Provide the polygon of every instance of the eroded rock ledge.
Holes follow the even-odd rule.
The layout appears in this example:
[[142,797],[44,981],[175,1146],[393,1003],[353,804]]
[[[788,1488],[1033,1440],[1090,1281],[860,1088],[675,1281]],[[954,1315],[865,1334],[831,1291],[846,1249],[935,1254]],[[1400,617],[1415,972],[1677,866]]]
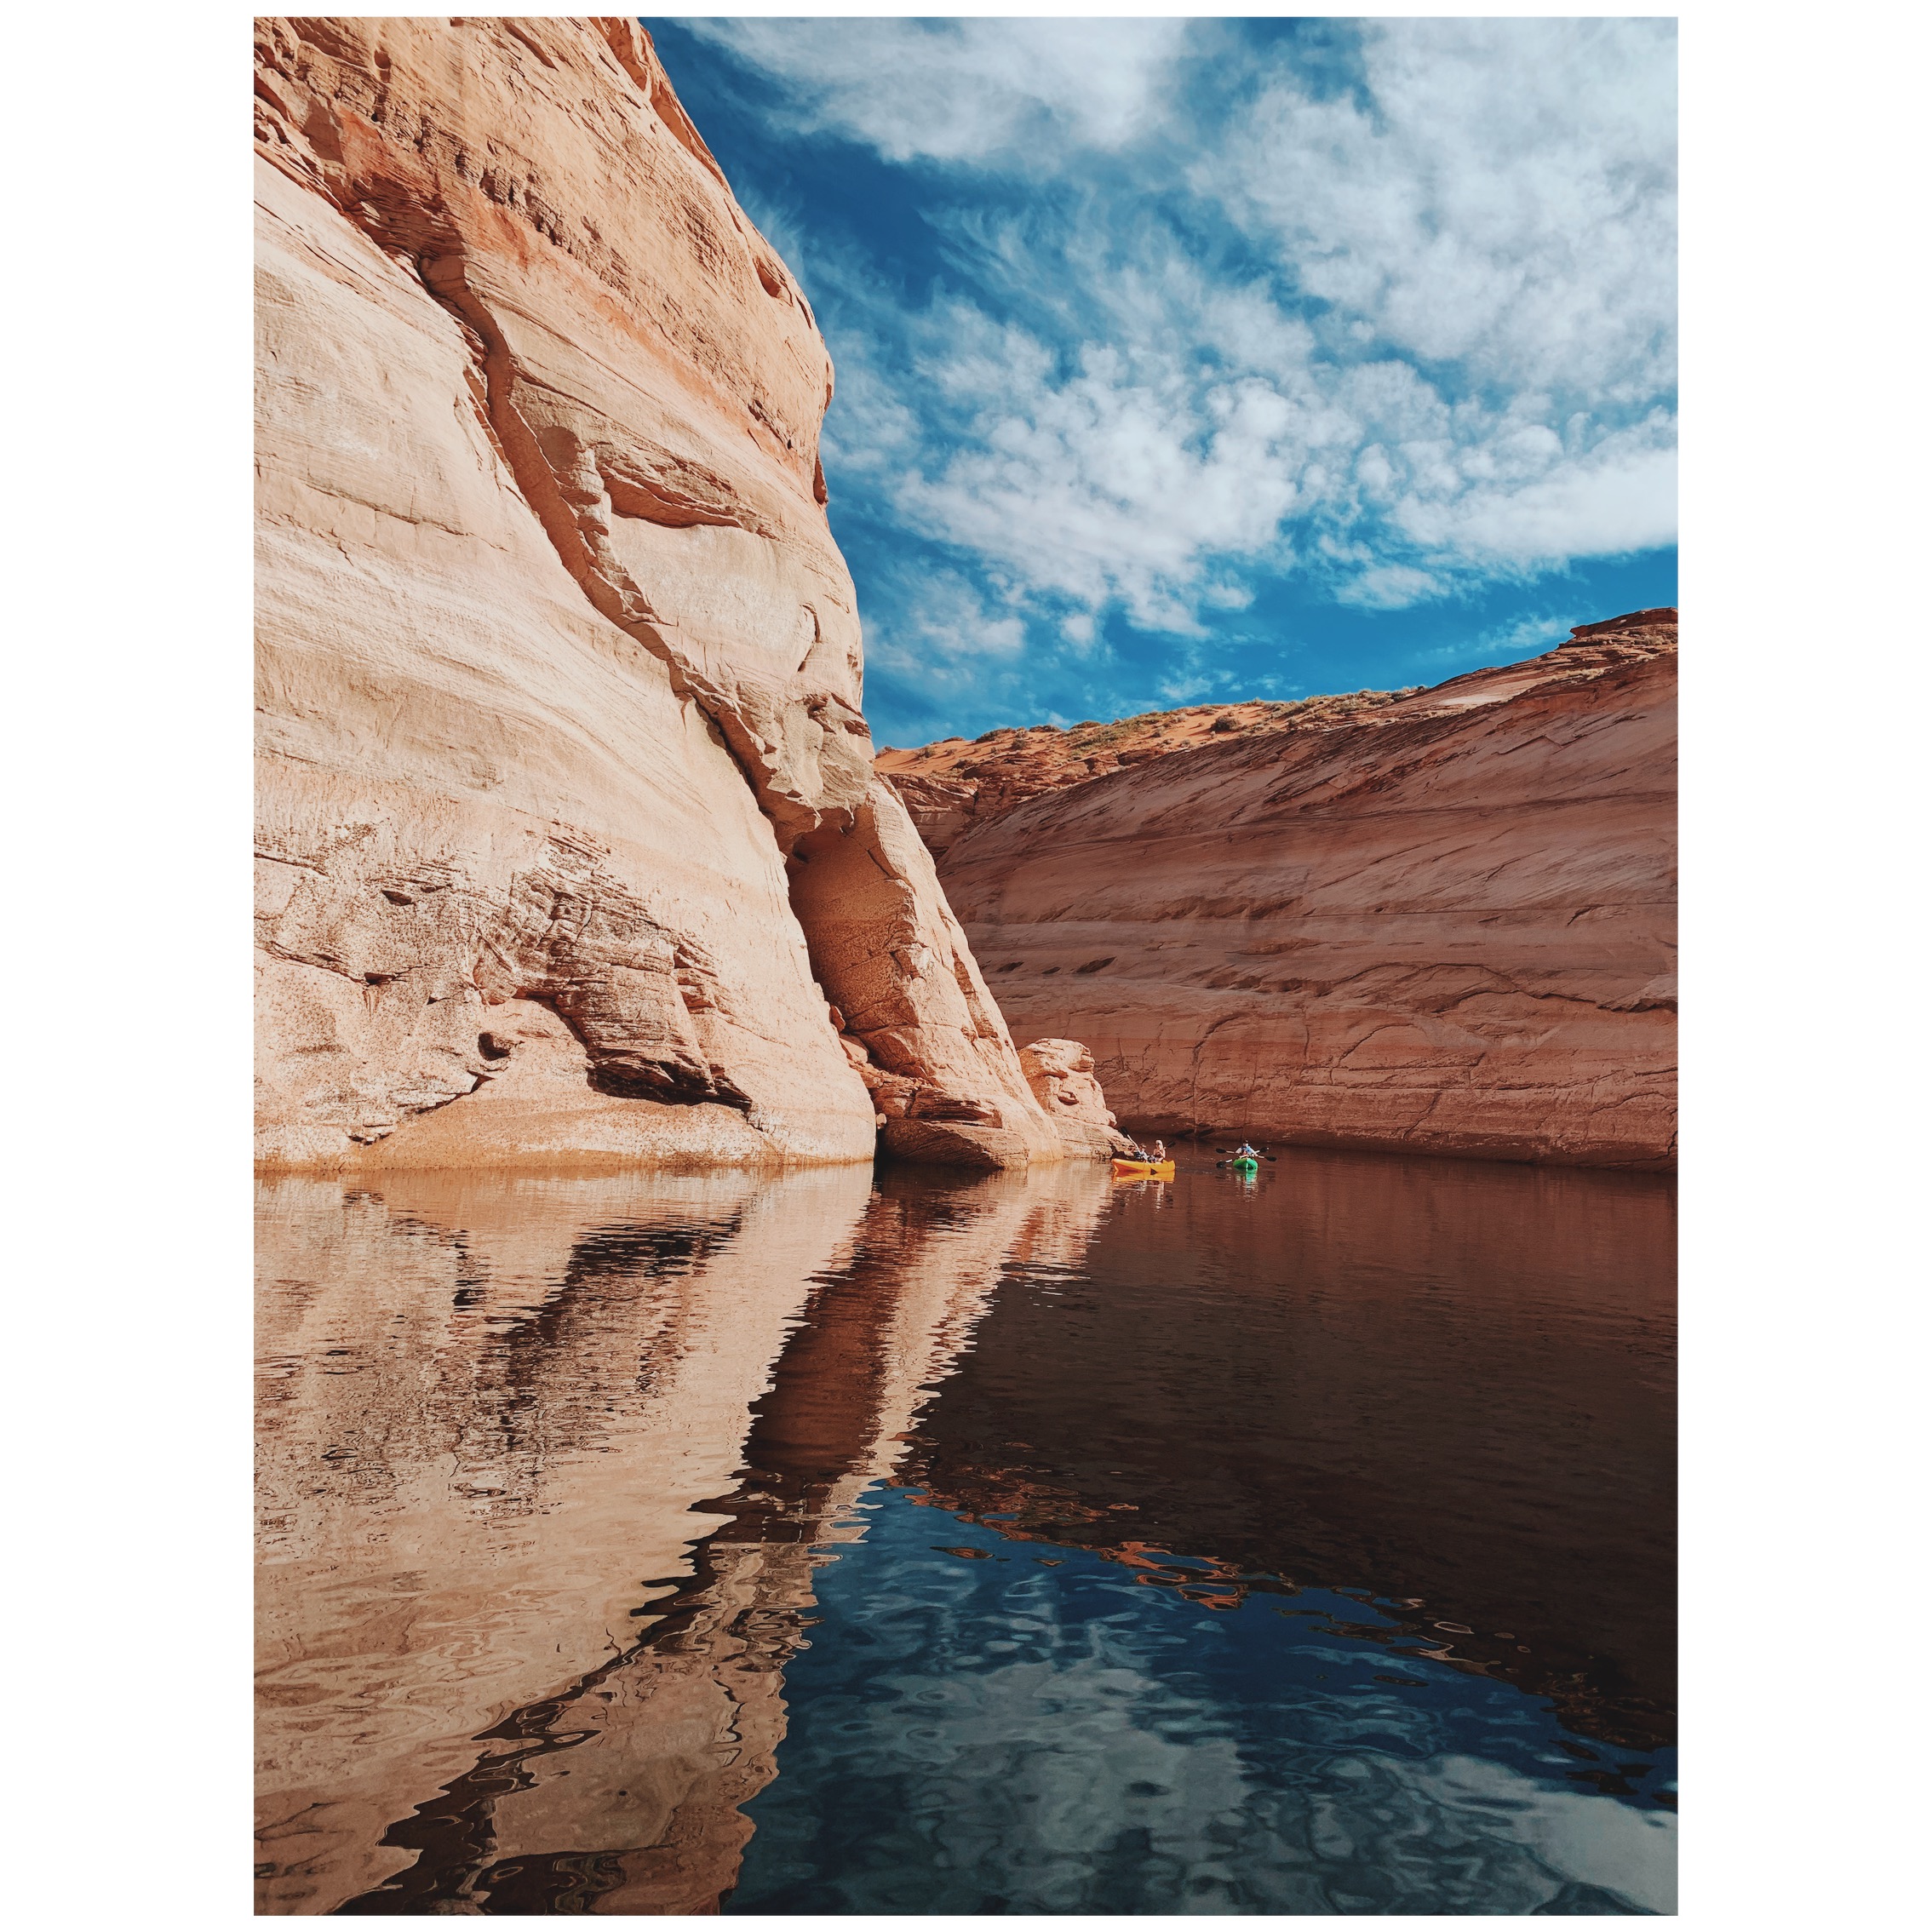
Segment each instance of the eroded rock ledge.
[[994,1166],[1061,1157],[1065,1144],[1040,1107],[901,800],[872,772],[853,587],[826,524],[817,440],[833,372],[804,295],[740,209],[634,21],[264,19],[256,23],[260,754],[259,1155],[267,1165],[458,1164],[486,1159],[857,1161],[874,1149],[874,1102],[828,1014],[836,1006],[870,1066],[917,1084],[943,1132],[898,1151]]
[[1248,1131],[1281,1141],[1643,1168],[1676,1164],[1676,611],[1654,609],[1579,628],[1568,644],[1538,658],[1421,690],[1275,706],[1207,707],[1066,732],[1041,729],[880,755],[941,855],[941,877],[1018,1035],[1074,1036],[1090,1044],[1111,1104],[1141,1132]]

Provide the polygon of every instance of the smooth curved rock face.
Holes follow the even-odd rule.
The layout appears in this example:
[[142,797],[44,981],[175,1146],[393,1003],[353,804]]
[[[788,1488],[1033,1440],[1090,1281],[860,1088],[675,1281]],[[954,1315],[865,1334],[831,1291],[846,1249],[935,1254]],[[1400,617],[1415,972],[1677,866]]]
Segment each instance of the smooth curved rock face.
[[1675,1162],[1676,611],[1664,610],[1582,628],[1568,645],[1528,662],[1252,735],[1238,731],[1067,788],[1045,788],[1002,815],[970,810],[944,851],[941,877],[1018,1035],[1074,1036],[1090,1043],[1111,1104],[1143,1132],[1243,1131],[1281,1141],[1657,1169]]
[[[804,296],[741,211],[633,21],[258,20],[259,1155],[272,1166],[542,1158],[864,1160],[874,1151],[874,1100],[826,1014],[842,1003],[874,1061],[1003,1118],[1000,1163],[1059,1154],[902,803],[873,777],[853,587],[826,523],[817,445],[831,366]],[[787,858],[832,840],[892,903],[864,918],[791,888]],[[946,938],[934,972],[881,965],[869,948],[886,933]],[[541,1059],[515,1105],[480,1097],[521,1055]],[[582,1058],[571,1079],[531,1006],[553,1016]]]
[[1003,1018],[942,890],[931,857],[891,788],[876,780],[849,831],[824,829],[801,840],[790,857],[792,902],[810,938],[813,968],[834,996],[842,1026],[866,1055],[857,1068],[886,1121],[880,1134],[887,1152],[909,1159],[989,1171],[1061,1155],[1064,1143],[1033,1096]]

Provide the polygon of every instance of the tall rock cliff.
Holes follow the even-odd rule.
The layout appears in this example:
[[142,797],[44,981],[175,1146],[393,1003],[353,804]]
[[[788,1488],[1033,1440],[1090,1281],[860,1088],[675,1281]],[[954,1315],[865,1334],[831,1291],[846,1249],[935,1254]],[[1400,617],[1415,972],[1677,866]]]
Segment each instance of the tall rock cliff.
[[1143,1131],[1246,1130],[1285,1141],[1636,1167],[1674,1166],[1676,1138],[1675,838],[1677,612],[1665,609],[1580,628],[1568,644],[1539,658],[1416,691],[1316,701],[1301,707],[1212,707],[1109,725],[1004,733],[880,757],[939,850],[945,887],[1019,1036],[1069,1035],[1089,1043],[1112,1107]]
[[635,22],[471,19],[258,20],[259,1155],[267,1165],[460,1165],[477,1160],[862,1160],[874,1148],[874,1084],[897,1083],[889,1142],[909,1155],[995,1167],[1062,1154],[899,797],[873,775],[853,587],[827,525],[817,445],[832,368],[803,293],[742,212]]

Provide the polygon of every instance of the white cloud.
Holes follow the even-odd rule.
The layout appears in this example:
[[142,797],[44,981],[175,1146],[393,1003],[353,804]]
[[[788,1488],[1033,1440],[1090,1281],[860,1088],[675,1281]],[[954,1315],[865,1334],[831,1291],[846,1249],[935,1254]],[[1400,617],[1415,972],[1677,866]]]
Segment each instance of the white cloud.
[[898,615],[889,624],[868,628],[867,655],[873,664],[903,672],[949,667],[972,669],[989,660],[1011,659],[1025,648],[1027,628],[1017,616],[991,608],[977,587],[956,571],[909,573],[894,603]]
[[1419,544],[1475,560],[1496,559],[1519,565],[1554,563],[1574,558],[1629,552],[1673,542],[1676,535],[1676,457],[1673,422],[1665,418],[1607,438],[1579,461],[1556,459],[1529,477],[1504,473],[1475,479],[1469,486],[1442,500],[1411,499],[1396,505],[1393,520]]
[[1675,310],[1675,33],[1668,20],[1434,20],[1365,24],[1364,65],[1369,100],[1316,99],[1287,74],[1270,84],[1232,138],[1196,161],[1195,185],[1278,250],[1301,287],[1393,345],[1432,363],[1457,362],[1487,381],[1552,384],[1630,404],[1671,382]]
[[[869,436],[870,464],[888,450],[895,512],[911,530],[979,556],[1026,594],[1070,600],[1093,612],[1115,602],[1138,628],[1200,635],[1202,612],[1252,601],[1239,571],[1293,567],[1299,532],[1326,535],[1342,574],[1337,594],[1356,605],[1395,609],[1449,590],[1472,573],[1642,548],[1674,539],[1673,420],[1660,410],[1629,429],[1608,430],[1586,415],[1552,425],[1545,398],[1496,407],[1448,400],[1411,364],[1390,359],[1350,365],[1321,356],[1305,330],[1230,332],[1217,326],[1224,315],[1253,316],[1253,291],[1217,287],[1174,256],[1087,286],[1096,307],[1117,295],[1142,325],[1118,327],[1109,312],[1094,325],[1104,343],[1063,361],[1046,341],[955,300],[903,324],[904,353],[943,410],[886,424]],[[891,384],[866,362],[853,373],[861,404]],[[1268,370],[1239,368],[1242,342],[1264,341]]]
[[1430,573],[1407,565],[1395,565],[1373,566],[1341,587],[1336,593],[1339,601],[1362,607],[1386,610],[1404,608],[1440,594],[1445,588],[1441,580]]
[[1250,585],[1226,580],[1205,585],[1201,593],[1201,601],[1211,608],[1232,611],[1247,609],[1253,602],[1254,592]]
[[1252,556],[1270,547],[1295,497],[1293,410],[1277,392],[1255,381],[1198,389],[1174,368],[1149,370],[1139,381],[1111,349],[1092,351],[1069,378],[1058,380],[1048,358],[1020,346],[968,400],[972,413],[967,439],[938,457],[935,473],[905,479],[899,502],[918,529],[1006,565],[1034,592],[1057,593],[1095,609],[1117,598],[1141,626],[1184,631],[1198,627],[1185,602],[1211,557],[1233,553]]
[[794,125],[806,131],[830,131],[869,144],[889,161],[1000,162],[1024,169],[1045,165],[1066,145],[1115,148],[1144,134],[1165,110],[1164,77],[1188,31],[1185,21],[1152,20],[782,20],[737,18],[689,20],[688,27],[784,83]]
[[[894,586],[874,658],[929,681],[1012,656],[1035,617],[1057,651],[1092,652],[1109,607],[1143,629],[1199,639],[1271,575],[1313,572],[1342,603],[1393,611],[1490,579],[1675,541],[1675,35],[1668,20],[1413,20],[1362,24],[1359,87],[1319,90],[1281,54],[1253,51],[1226,25],[1186,21],[722,20],[690,25],[781,85],[794,125],[867,142],[888,159],[951,165],[920,201],[949,272],[912,293],[851,247],[813,252],[807,278],[832,335],[840,389],[826,443],[833,490],[863,492],[873,521],[950,547],[956,570]],[[1219,35],[1228,60],[1188,62]]]

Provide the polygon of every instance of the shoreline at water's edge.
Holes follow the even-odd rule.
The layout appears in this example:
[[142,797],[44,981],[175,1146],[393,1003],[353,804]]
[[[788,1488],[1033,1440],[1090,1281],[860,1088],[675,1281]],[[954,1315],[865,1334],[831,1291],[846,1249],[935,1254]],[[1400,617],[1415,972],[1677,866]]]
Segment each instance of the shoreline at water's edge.
[[[781,1173],[863,1166],[927,1168],[930,1164],[897,1161],[887,1153],[843,1157],[775,1155],[765,1159],[678,1155],[648,1160],[628,1155],[531,1151],[519,1155],[457,1163],[324,1158],[303,1162],[258,1159],[252,1162],[253,1178],[265,1182],[286,1178],[372,1181],[388,1177],[438,1175],[590,1178],[626,1174]],[[1299,1134],[1269,1133],[1261,1140],[1268,1148],[1339,1152],[1409,1160],[1436,1160],[1654,1176],[1675,1180],[1677,1160],[1616,1159],[1566,1150],[1524,1151],[1497,1147],[1459,1147]],[[1139,1141],[1158,1136],[1178,1143],[1171,1152],[1206,1150],[1208,1143],[1253,1132],[1241,1127],[1187,1129],[1157,1122],[1128,1124],[1123,1130]],[[972,1174],[976,1170],[963,1167],[931,1171]]]
[[[257,1157],[251,1165],[256,1180],[290,1178],[375,1181],[391,1177],[456,1176],[550,1176],[593,1178],[628,1174],[725,1174],[738,1172],[767,1175],[862,1167],[899,1168],[979,1178],[1000,1171],[969,1164],[904,1159],[883,1149],[853,1156],[773,1154],[766,1157],[676,1153],[652,1158],[625,1153],[535,1149],[499,1156],[462,1161],[379,1160],[327,1155],[304,1161]],[[1070,1150],[1058,1158],[1036,1159],[1026,1165],[1044,1169],[1081,1162],[1104,1168],[1109,1158]]]
[[875,1165],[877,1155],[828,1156],[772,1155],[767,1158],[676,1155],[643,1160],[633,1155],[559,1152],[552,1155],[539,1149],[518,1155],[463,1162],[369,1161],[335,1157],[302,1162],[255,1159],[251,1165],[255,1179],[296,1178],[370,1181],[394,1176],[456,1175],[604,1177],[630,1173],[754,1173],[765,1174]]
[[1315,1129],[1290,1132],[1247,1127],[1195,1127],[1156,1119],[1122,1124],[1122,1130],[1139,1140],[1157,1136],[1182,1146],[1201,1148],[1213,1141],[1245,1137],[1271,1148],[1292,1148],[1420,1159],[1436,1159],[1675,1177],[1679,1168],[1675,1149],[1662,1156],[1620,1156],[1603,1150],[1530,1148],[1520,1141],[1494,1144],[1459,1144],[1334,1134]]

